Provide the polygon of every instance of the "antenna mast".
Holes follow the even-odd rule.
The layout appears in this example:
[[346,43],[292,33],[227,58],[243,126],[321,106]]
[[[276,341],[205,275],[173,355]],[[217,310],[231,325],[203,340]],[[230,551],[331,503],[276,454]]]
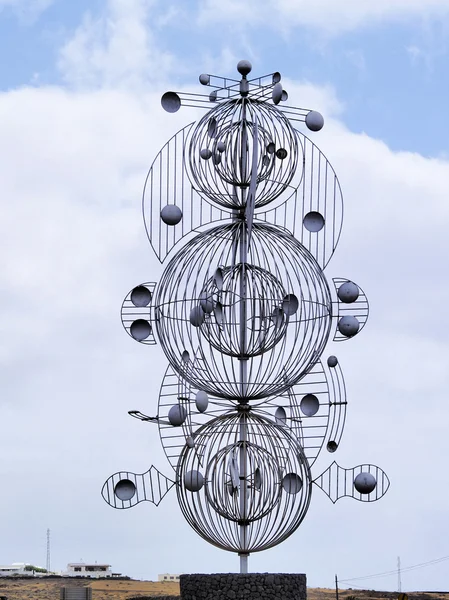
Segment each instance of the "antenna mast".
[[50,555],[50,530],[51,529],[47,528],[47,551],[46,564],[46,568],[47,572],[50,572],[51,568]]

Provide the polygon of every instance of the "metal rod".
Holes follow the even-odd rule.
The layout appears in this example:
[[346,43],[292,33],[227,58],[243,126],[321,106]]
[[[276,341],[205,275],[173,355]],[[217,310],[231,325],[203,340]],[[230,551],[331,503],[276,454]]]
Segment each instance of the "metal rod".
[[[247,319],[247,291],[246,272],[248,256],[246,223],[243,222],[239,239],[240,249],[240,305],[239,309],[240,327],[240,357],[241,405],[246,403],[248,377],[247,372],[247,351],[246,347],[247,343],[246,323]],[[247,551],[247,430],[246,413],[241,412],[239,437],[240,435],[240,483],[239,487],[240,517],[241,521],[240,530],[240,543],[243,551]],[[242,113],[241,126],[242,130],[240,154],[242,180],[245,181],[248,170],[248,147],[246,113],[246,101],[242,97]],[[240,558],[240,568],[242,573],[247,573],[248,565],[248,555],[246,554]],[[244,203],[246,192],[242,189],[242,204]],[[244,206],[242,206],[242,212],[244,211]]]

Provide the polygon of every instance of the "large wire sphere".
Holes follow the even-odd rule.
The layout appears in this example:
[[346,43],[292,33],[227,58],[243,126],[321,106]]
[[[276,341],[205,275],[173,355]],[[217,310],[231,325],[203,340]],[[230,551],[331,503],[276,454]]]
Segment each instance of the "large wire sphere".
[[287,189],[296,171],[301,150],[298,138],[288,119],[275,107],[264,102],[247,98],[240,98],[222,102],[204,116],[195,127],[190,141],[188,153],[190,171],[189,176],[195,189],[207,199],[227,208],[240,208],[246,204],[252,169],[254,144],[257,143],[257,187],[255,195],[255,208],[264,206],[278,197]]
[[[295,531],[305,516],[311,499],[311,476],[308,463],[300,445],[287,428],[277,425],[273,421],[250,412],[245,413],[235,411],[207,423],[194,434],[194,447],[185,446],[179,460],[176,479],[178,500],[184,516],[196,532],[209,542],[225,550],[237,552],[255,552],[264,550],[280,543]],[[241,474],[240,455],[246,450],[246,472]],[[190,483],[193,477],[199,484],[192,492]],[[245,429],[246,441],[242,442],[242,425]],[[246,530],[242,535],[242,523]]]
[[301,379],[313,366],[321,354],[329,337],[331,324],[331,297],[328,285],[321,269],[309,251],[288,232],[269,224],[254,223],[246,263],[239,262],[239,250],[246,242],[246,223],[236,222],[218,226],[193,238],[172,258],[163,274],[154,296],[155,326],[162,348],[175,371],[197,389],[235,402],[256,400],[280,394]]

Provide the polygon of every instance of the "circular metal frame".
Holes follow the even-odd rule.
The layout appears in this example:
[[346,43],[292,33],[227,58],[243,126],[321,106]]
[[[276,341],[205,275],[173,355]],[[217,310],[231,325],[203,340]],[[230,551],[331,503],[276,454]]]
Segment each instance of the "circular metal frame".
[[[184,516],[197,533],[211,543],[221,548],[243,554],[265,550],[280,543],[294,532],[303,520],[310,502],[312,481],[309,466],[301,446],[288,429],[279,426],[266,418],[248,411],[234,410],[203,425],[194,435],[195,448],[185,447],[181,453],[176,474],[178,500]],[[184,475],[191,471],[198,471],[203,475],[204,484],[198,492],[190,492],[184,484]],[[241,474],[238,464],[242,457],[245,452],[246,472]],[[246,432],[246,439],[242,441],[242,426]]]

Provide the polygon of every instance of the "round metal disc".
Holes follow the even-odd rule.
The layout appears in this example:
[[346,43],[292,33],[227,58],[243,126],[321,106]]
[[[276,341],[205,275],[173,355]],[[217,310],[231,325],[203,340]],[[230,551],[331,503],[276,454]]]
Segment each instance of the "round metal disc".
[[168,204],[162,208],[161,213],[161,218],[164,223],[170,226],[177,225],[182,219],[182,213],[181,209],[177,206],[172,204]]
[[319,112],[315,111],[311,111],[306,115],[305,122],[307,127],[312,131],[317,131],[321,130],[324,125],[324,118]]
[[223,290],[223,271],[220,267],[216,269],[214,276],[214,280],[215,284],[219,291]]
[[178,404],[171,407],[168,413],[168,419],[171,425],[175,426],[175,427],[179,426],[183,424],[187,417],[187,411],[182,405]]
[[272,76],[272,80],[273,84],[275,84],[281,81],[281,74],[278,72],[274,72]]
[[203,486],[204,482],[204,478],[202,474],[197,470],[187,471],[184,475],[184,485],[186,489],[192,492],[196,492],[200,491]]
[[327,443],[327,449],[330,453],[334,453],[338,448],[338,444],[334,441],[332,440]]
[[208,398],[208,394],[204,391],[201,390],[197,392],[195,399],[196,406],[199,412],[203,413],[207,410],[209,402]]
[[285,491],[289,494],[297,494],[302,488],[302,480],[300,476],[295,473],[287,473],[282,480],[282,486]]
[[207,74],[201,74],[199,77],[199,82],[203,85],[208,85],[210,82],[210,76]]
[[201,150],[200,151],[200,157],[204,160],[206,160],[210,159],[212,155],[212,151],[210,149],[206,148]]
[[336,356],[332,355],[328,357],[327,362],[328,366],[332,368],[336,367],[338,363],[338,360]]
[[318,212],[312,211],[305,215],[303,220],[303,224],[306,229],[311,232],[317,232],[321,230],[324,226],[325,222],[324,217]]
[[297,297],[293,294],[288,294],[284,299],[282,304],[282,308],[284,312],[287,316],[291,316],[295,314],[297,311],[299,307],[299,301]]
[[282,97],[282,93],[283,91],[281,83],[276,83],[273,88],[272,93],[272,99],[274,104],[277,105],[281,101]]
[[254,475],[254,487],[258,490],[260,490],[262,486],[262,477],[261,472],[259,468],[256,468]]
[[337,294],[338,298],[344,303],[352,303],[356,301],[359,296],[360,291],[357,285],[351,281],[348,280],[339,287]]
[[280,406],[276,409],[275,414],[275,419],[277,423],[281,425],[285,425],[286,424],[287,416],[285,409],[281,406]]
[[200,296],[200,305],[203,311],[207,314],[213,313],[214,307],[213,295],[208,295],[207,292],[203,292]]
[[130,333],[132,337],[138,341],[141,341],[149,337],[152,331],[150,323],[146,320],[142,319],[138,319],[133,322],[130,327]]
[[209,101],[212,102],[216,102],[217,98],[217,92],[218,91],[214,90],[209,94]]
[[179,96],[177,93],[169,91],[164,94],[161,98],[161,103],[163,108],[166,112],[173,113],[178,111],[181,106],[181,101]]
[[288,95],[287,91],[283,90],[281,98],[281,102],[282,101],[284,102],[288,100]]
[[139,307],[144,307],[148,306],[151,301],[152,295],[150,291],[144,286],[138,286],[132,290],[130,298],[134,306]]
[[212,117],[209,122],[208,129],[208,133],[209,137],[215,137],[217,129],[217,120],[213,117]]
[[200,327],[204,321],[205,317],[205,315],[204,311],[201,306],[196,306],[191,309],[190,314],[190,323],[195,327]]
[[221,325],[223,321],[223,311],[222,306],[220,302],[217,302],[214,308],[214,313],[217,324]]
[[123,501],[127,501],[132,499],[136,492],[136,488],[135,484],[131,481],[127,479],[123,479],[117,483],[114,488],[114,493],[116,497]]
[[314,416],[318,412],[320,404],[318,398],[313,394],[306,394],[302,399],[300,403],[300,408],[304,415],[309,416]]
[[376,488],[377,482],[375,478],[371,473],[365,472],[360,472],[356,477],[354,481],[354,486],[357,491],[361,494],[365,495],[369,494]]
[[287,156],[288,154],[287,150],[283,148],[279,148],[276,152],[276,157],[280,159],[280,160],[284,160]]
[[357,318],[353,316],[348,315],[341,318],[338,322],[338,329],[343,336],[348,337],[352,337],[357,334],[359,330],[360,324]]

